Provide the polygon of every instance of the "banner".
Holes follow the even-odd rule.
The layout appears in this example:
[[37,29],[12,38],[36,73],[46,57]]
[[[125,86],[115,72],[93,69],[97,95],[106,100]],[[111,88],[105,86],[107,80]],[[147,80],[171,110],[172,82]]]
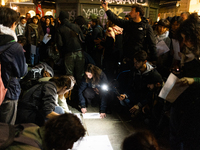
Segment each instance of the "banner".
[[36,8],[36,14],[40,14],[41,17],[45,16],[44,15],[44,13],[41,7],[41,4],[38,4]]

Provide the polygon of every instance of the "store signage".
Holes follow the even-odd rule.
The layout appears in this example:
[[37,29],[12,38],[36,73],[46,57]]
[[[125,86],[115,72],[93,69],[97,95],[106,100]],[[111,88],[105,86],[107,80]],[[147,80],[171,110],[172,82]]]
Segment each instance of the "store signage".
[[[137,3],[144,4],[148,1],[146,0],[106,0],[106,2],[108,2],[110,4],[133,4]],[[101,0],[91,0],[92,2],[96,1],[100,1],[101,3]]]

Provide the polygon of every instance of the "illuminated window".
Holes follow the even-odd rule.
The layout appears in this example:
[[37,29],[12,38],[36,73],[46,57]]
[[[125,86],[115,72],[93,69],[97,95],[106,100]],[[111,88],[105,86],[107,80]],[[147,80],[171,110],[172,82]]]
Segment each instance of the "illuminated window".
[[53,17],[53,13],[50,11],[48,11],[44,14],[47,16],[52,15]]

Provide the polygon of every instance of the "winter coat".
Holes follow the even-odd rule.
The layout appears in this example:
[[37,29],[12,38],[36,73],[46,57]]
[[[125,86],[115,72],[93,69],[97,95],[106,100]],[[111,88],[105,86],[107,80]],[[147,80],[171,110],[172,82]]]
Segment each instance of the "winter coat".
[[[85,108],[86,106],[86,101],[83,95],[83,91],[87,88],[94,88],[94,85],[92,85],[92,81],[91,81],[87,83],[85,78],[84,76],[80,85],[78,94],[79,96],[79,101],[82,108]],[[100,86],[104,84],[107,84],[108,83],[107,78],[104,72],[103,71],[100,75],[100,80],[98,85],[95,85],[95,89],[96,88],[100,91],[101,91]],[[105,94],[107,93],[103,93],[101,97],[101,104],[100,109],[102,113],[105,112],[106,106],[106,99]]]
[[137,102],[139,106],[142,107],[150,102],[152,98],[153,92],[148,89],[147,85],[151,83],[152,82],[152,78],[157,78],[155,79],[161,82],[162,82],[162,78],[160,74],[158,73],[156,69],[147,62],[147,70],[143,73],[141,75],[141,72],[135,68],[129,71],[130,72],[125,72],[120,75],[118,79],[120,92],[122,94],[126,94],[128,98],[129,99],[135,103],[134,106]]
[[17,123],[34,123],[38,125],[42,125],[47,115],[51,113],[55,108],[56,104],[57,89],[56,84],[50,81],[46,81],[48,82],[41,82],[41,83],[36,85],[27,91],[28,92],[24,94],[23,98],[19,101],[18,108]]
[[[64,19],[61,24],[61,26],[57,29],[56,34],[56,43],[59,50],[62,56],[62,54],[65,54],[71,52],[76,52],[82,50],[81,44],[77,34],[81,33],[80,34],[80,36],[82,32],[79,26],[75,24],[70,23],[68,19]],[[82,39],[84,36],[82,37],[81,35]]]
[[44,35],[43,30],[40,24],[37,24],[31,23],[26,26],[28,26],[27,35],[27,40],[28,44],[39,46],[39,42],[41,43],[43,39]]
[[106,13],[108,17],[108,19],[112,21],[113,23],[122,28],[126,31],[123,41],[124,41],[123,48],[123,52],[124,56],[128,58],[132,58],[135,53],[140,50],[144,50],[148,52],[149,49],[149,54],[150,60],[156,61],[155,60],[157,59],[156,50],[156,46],[155,39],[152,27],[148,24],[148,21],[144,18],[142,18],[142,21],[138,23],[137,23],[132,20],[124,20],[117,18],[109,9]]
[[27,72],[27,68],[26,61],[23,50],[23,48],[19,43],[15,42],[13,37],[9,35],[1,34],[0,37],[0,53],[3,52],[0,56],[1,62],[1,75],[5,88],[7,85],[10,78],[10,81],[7,92],[5,98],[5,99],[12,100],[18,100],[20,95],[21,91],[20,83],[19,82],[21,77],[25,76]]

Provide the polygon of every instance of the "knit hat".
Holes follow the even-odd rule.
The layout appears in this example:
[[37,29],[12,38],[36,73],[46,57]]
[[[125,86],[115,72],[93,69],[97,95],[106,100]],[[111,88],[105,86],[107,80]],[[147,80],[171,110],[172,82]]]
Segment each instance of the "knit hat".
[[161,83],[161,85],[163,81],[161,75],[155,70],[153,71],[148,75],[147,80],[147,84],[152,84]]
[[95,14],[91,14],[89,19],[93,20],[98,18],[99,17]]
[[65,19],[69,19],[69,14],[67,12],[63,11],[61,11],[59,15],[59,20],[61,21]]

